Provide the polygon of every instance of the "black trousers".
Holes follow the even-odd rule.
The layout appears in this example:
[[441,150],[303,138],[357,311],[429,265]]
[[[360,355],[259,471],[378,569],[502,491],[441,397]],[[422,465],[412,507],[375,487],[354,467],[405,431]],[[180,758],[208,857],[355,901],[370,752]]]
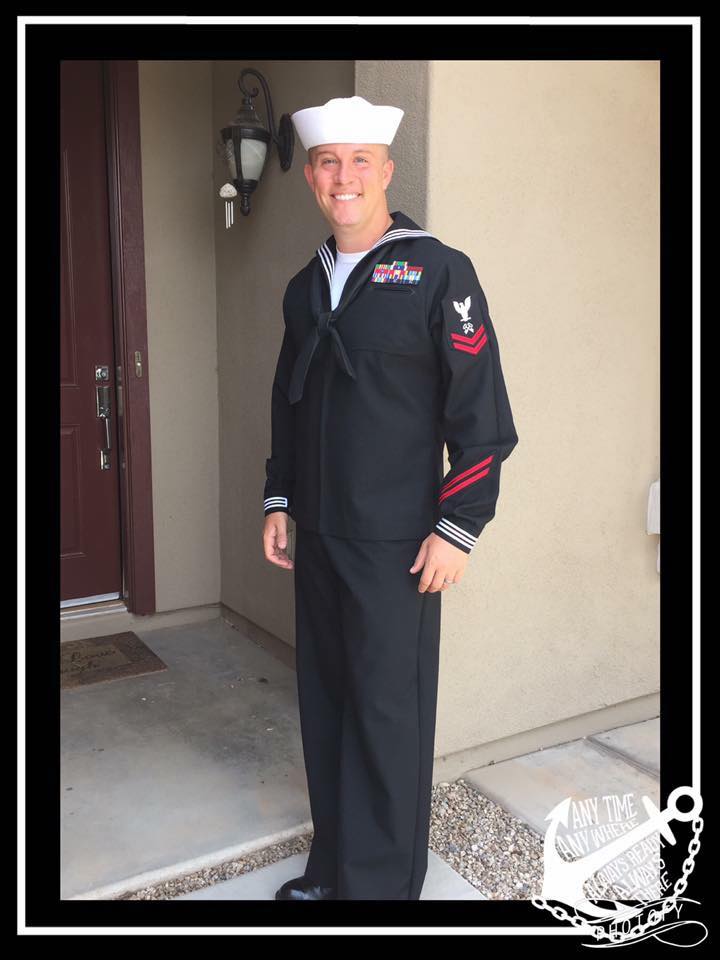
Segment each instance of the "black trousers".
[[427,868],[437,694],[442,592],[418,592],[420,572],[409,572],[423,539],[366,541],[334,537],[296,527],[295,567],[296,669],[302,739],[314,834],[304,874],[319,884],[336,887],[339,899],[419,899]]

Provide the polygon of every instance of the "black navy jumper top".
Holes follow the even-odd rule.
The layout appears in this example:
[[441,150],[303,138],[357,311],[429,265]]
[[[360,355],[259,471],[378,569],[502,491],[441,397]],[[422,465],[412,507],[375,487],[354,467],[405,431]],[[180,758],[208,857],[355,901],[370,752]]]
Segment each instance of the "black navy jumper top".
[[[493,518],[499,493],[500,466],[519,442],[501,368],[498,344],[484,293],[469,256],[440,241],[399,211],[392,213],[393,223],[348,275],[339,303],[331,311],[330,294],[337,244],[331,234],[310,262],[289,281],[283,300],[284,331],[273,383],[271,400],[272,454],[266,461],[264,512],[285,511],[305,529],[340,537],[379,540],[422,539],[432,532],[469,554],[485,524]],[[447,444],[450,469],[443,477],[443,444]]]

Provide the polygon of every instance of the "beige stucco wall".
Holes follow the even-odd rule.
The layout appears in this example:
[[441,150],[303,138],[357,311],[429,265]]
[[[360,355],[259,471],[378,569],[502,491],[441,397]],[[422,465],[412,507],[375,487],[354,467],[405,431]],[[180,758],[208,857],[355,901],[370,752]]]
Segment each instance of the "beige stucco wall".
[[397,165],[387,192],[387,200],[390,212],[399,209],[420,225],[424,225],[427,218],[428,146],[429,129],[427,121],[429,84],[429,61],[400,60],[384,61],[357,60],[355,68],[355,93],[376,104],[400,105],[404,113],[391,147],[391,156]]
[[156,598],[158,612],[218,602],[220,578],[219,532],[217,342],[214,230],[215,204],[212,176],[212,63],[207,61],[139,61],[139,86],[148,339]]
[[474,548],[462,583],[444,594],[437,753],[450,752],[659,691],[659,576],[656,569],[657,538],[645,530],[648,487],[659,475],[659,71],[656,61],[432,61],[429,90],[428,229],[472,258],[490,305],[519,437],[518,446],[503,467],[497,513]]

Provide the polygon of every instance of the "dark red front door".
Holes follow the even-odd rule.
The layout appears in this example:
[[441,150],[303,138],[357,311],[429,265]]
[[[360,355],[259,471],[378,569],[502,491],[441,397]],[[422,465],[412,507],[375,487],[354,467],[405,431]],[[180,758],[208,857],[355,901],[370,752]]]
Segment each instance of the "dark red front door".
[[61,210],[61,351],[61,600],[123,595],[118,472],[120,465],[116,426],[117,400],[114,351],[103,71],[102,61],[63,61],[61,65],[60,182]]

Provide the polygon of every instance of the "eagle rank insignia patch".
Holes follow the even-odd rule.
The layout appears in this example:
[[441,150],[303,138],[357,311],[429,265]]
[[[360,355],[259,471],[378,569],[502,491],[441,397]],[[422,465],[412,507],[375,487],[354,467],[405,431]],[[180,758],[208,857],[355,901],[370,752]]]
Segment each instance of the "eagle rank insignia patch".
[[476,332],[470,315],[471,297],[469,294],[464,301],[452,301],[454,309],[459,316],[457,322],[463,332],[461,333],[451,331],[450,335],[452,345],[455,349],[475,355],[485,346],[488,340],[483,323]]

